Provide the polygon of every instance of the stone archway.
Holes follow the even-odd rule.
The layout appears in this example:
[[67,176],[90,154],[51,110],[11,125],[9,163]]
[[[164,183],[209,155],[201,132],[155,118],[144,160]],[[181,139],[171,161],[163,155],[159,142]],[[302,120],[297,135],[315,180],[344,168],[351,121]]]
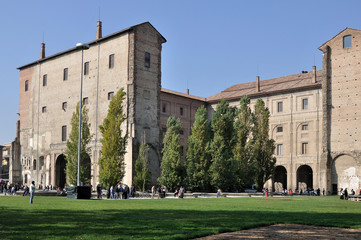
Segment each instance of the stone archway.
[[361,175],[361,170],[358,166],[356,160],[352,156],[348,155],[340,155],[335,158],[332,162],[331,167],[331,175],[332,193],[336,195],[340,188],[348,188],[349,192],[353,188],[356,192],[361,186],[360,182],[361,178],[360,173]]
[[274,184],[273,188],[275,192],[281,192],[285,189],[287,189],[287,171],[285,167],[280,165],[275,167],[274,178]]
[[313,171],[311,167],[307,165],[301,165],[297,170],[297,186],[299,191],[303,190],[302,191],[304,192],[307,188],[312,189],[313,187]]
[[62,154],[57,157],[55,167],[55,183],[58,187],[62,188],[65,186],[66,182],[66,175],[65,171],[66,163],[65,156]]

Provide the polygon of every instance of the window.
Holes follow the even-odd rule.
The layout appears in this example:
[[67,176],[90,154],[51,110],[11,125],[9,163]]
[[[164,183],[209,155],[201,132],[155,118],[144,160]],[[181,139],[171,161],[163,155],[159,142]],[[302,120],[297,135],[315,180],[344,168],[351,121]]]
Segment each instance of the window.
[[89,62],[85,62],[84,65],[84,75],[88,75],[89,73]]
[[108,100],[111,100],[114,96],[114,92],[108,92]]
[[36,170],[36,159],[34,159],[33,162],[33,170]]
[[180,115],[183,116],[184,112],[184,111],[183,107],[180,107]]
[[167,104],[164,103],[162,106],[162,112],[165,113],[166,112]]
[[29,84],[29,80],[26,80],[25,83],[25,92],[28,91]]
[[109,67],[110,69],[114,67],[114,54],[110,54],[112,55],[109,55]]
[[308,130],[308,124],[303,124],[302,127],[302,131],[304,131]]
[[277,112],[283,112],[283,102],[278,102],[277,105]]
[[69,80],[68,79],[68,68],[64,68],[63,75],[63,81]]
[[308,109],[308,99],[306,98],[307,99],[302,99],[302,109],[304,110]]
[[283,153],[283,144],[278,144],[277,147],[277,155],[282,155]]
[[63,142],[66,141],[67,130],[67,126],[62,126],[62,140]]
[[62,105],[62,110],[66,111],[67,107],[67,102],[63,102]]
[[43,106],[42,109],[42,113],[46,113],[46,106]]
[[284,127],[281,126],[277,127],[277,132],[283,132],[283,128]]
[[351,35],[347,35],[349,36],[344,36],[343,39],[343,48],[350,48],[352,44],[351,43]]
[[149,52],[145,52],[145,66],[146,68],[150,68],[150,53]]
[[25,183],[28,183],[28,176],[29,175],[25,174],[25,181],[24,179]]
[[44,75],[43,76],[43,86],[47,86],[47,74],[46,74]]
[[307,154],[308,150],[307,151],[308,143],[302,143],[302,154]]
[[84,97],[86,98],[83,98],[83,105],[87,105],[88,103],[88,97]]

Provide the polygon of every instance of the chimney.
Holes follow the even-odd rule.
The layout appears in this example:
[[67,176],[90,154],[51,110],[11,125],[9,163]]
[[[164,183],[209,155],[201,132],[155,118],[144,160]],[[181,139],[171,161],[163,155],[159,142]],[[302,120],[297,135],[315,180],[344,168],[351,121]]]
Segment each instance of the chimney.
[[44,59],[45,57],[45,43],[41,43],[41,48],[40,59]]
[[97,27],[96,38],[97,40],[101,38],[102,38],[102,22],[101,21],[97,21]]
[[187,95],[189,95],[189,89],[187,89]]
[[312,83],[316,83],[316,79],[317,81],[316,76],[316,66],[313,66],[312,71]]
[[256,76],[256,92],[260,92],[260,77],[258,76]]

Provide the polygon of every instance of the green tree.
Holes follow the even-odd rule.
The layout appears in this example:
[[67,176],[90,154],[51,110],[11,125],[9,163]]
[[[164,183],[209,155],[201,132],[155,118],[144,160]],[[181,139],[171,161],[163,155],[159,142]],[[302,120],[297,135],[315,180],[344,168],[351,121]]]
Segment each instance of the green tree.
[[139,154],[135,164],[135,170],[136,174],[134,178],[134,183],[136,187],[140,188],[143,192],[150,187],[150,174],[148,166],[149,162],[148,161],[148,156],[149,146],[146,144],[142,144],[140,147]]
[[179,136],[182,129],[180,119],[177,119],[173,116],[169,116],[167,123],[167,131],[164,138],[163,142],[164,146],[162,152],[163,155],[161,165],[161,175],[158,179],[158,181],[161,185],[165,185],[169,190],[174,190],[178,187],[184,183],[185,171],[184,164],[181,159],[181,146],[179,142]]
[[270,114],[268,108],[265,107],[265,104],[262,99],[258,99],[256,103],[254,112],[255,118],[253,136],[254,138],[253,155],[255,171],[254,177],[258,190],[261,190],[266,181],[271,178],[274,171],[276,160],[274,156],[275,145],[273,139],[269,139],[269,120]]
[[124,156],[126,152],[127,137],[127,133],[123,134],[122,128],[121,127],[122,123],[126,120],[126,116],[123,110],[123,106],[122,105],[125,97],[125,93],[122,87],[115,95],[110,102],[107,116],[104,120],[102,125],[99,128],[102,135],[101,144],[102,142],[101,155],[98,163],[99,165],[99,177],[100,183],[104,186],[115,186],[116,184],[120,184],[125,174],[125,165]]
[[212,140],[211,147],[212,163],[210,168],[211,176],[211,182],[213,187],[223,189],[221,190],[225,191],[235,190],[236,178],[236,163],[233,157],[232,150],[234,146],[234,130],[233,126],[234,122],[235,109],[230,107],[228,102],[223,99],[217,106],[215,112],[213,116],[211,125],[214,133],[213,142]]
[[237,111],[235,125],[234,124],[236,138],[235,139],[235,146],[233,150],[234,158],[237,162],[237,184],[240,189],[243,189],[251,186],[254,182],[253,175],[254,177],[254,171],[252,149],[253,144],[252,133],[254,121],[254,117],[250,107],[250,99],[247,97],[243,97],[240,101],[240,106]]
[[[79,103],[78,103],[75,111],[72,116],[71,121],[71,130],[68,141],[67,139],[65,154],[66,156],[66,168],[65,170],[67,178],[67,184],[77,185],[78,154],[79,123]],[[90,165],[88,161],[91,154],[91,150],[88,144],[90,143],[92,135],[90,133],[90,126],[88,114],[88,109],[84,106],[82,107],[81,138],[80,167],[80,181],[85,184],[90,183]]]
[[193,190],[210,190],[210,179],[209,170],[211,162],[210,147],[210,127],[208,123],[207,112],[206,108],[202,105],[197,111],[195,117],[195,121],[192,127],[192,134],[188,138],[187,161],[187,179],[188,187]]

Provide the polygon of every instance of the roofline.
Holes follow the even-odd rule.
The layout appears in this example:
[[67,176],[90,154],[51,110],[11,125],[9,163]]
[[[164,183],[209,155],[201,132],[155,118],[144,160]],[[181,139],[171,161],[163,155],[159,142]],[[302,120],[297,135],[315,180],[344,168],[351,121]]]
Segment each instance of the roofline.
[[191,99],[196,100],[203,102],[206,102],[206,98],[196,96],[192,95],[190,95],[183,93],[172,90],[167,89],[163,88],[161,88],[161,92],[164,93],[173,95],[177,96],[184,97]]
[[321,89],[322,88],[322,84],[320,83],[312,85],[311,85],[294,88],[283,90],[279,90],[266,92],[262,93],[262,92],[241,96],[225,98],[222,98],[211,100],[206,99],[206,102],[209,103],[215,103],[219,102],[223,99],[227,100],[228,101],[240,100],[242,97],[247,96],[251,98],[255,98],[260,97],[274,95],[282,93],[289,93],[298,91],[303,90],[317,89]]
[[[127,28],[114,33],[108,35],[99,39],[97,39],[87,43],[87,44],[91,45],[90,46],[117,36],[120,35],[124,34],[128,32],[132,32],[135,28],[141,25],[148,24],[159,34],[163,41],[161,42],[164,43],[167,41],[158,31],[151,23],[147,21]],[[75,47],[70,49],[69,49],[52,55],[48,57],[34,61],[25,65],[19,67],[16,69],[20,70],[31,66],[57,57],[67,53],[68,53],[79,50]]]
[[332,40],[341,34],[345,31],[349,29],[352,30],[360,31],[360,30],[352,28],[349,28],[347,27],[341,31],[333,37],[324,43],[319,47],[317,48],[322,51],[323,51],[322,49],[324,46],[325,45],[330,41]]

